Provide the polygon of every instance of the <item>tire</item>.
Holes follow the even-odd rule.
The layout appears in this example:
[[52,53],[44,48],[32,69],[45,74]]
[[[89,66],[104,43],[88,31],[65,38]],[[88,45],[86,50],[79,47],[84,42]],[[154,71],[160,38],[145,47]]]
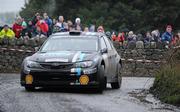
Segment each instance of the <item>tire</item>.
[[117,79],[117,82],[112,82],[111,85],[112,89],[119,89],[121,87],[122,77],[120,71],[120,64],[118,64],[117,77],[116,75]]
[[105,69],[104,65],[101,65],[101,66],[98,72],[98,77],[99,85],[97,89],[98,94],[99,93],[102,93],[103,91],[106,87],[107,82],[105,76],[104,77]]
[[34,91],[35,89],[36,88],[31,86],[29,87],[30,86],[25,86],[25,90],[28,91]]

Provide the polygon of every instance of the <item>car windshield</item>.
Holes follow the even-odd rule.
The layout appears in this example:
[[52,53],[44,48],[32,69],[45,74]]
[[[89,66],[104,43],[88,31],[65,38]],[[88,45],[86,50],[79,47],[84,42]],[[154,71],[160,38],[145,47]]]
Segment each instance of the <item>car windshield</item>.
[[52,38],[47,41],[41,49],[40,52],[56,51],[98,51],[98,39],[96,38],[88,38],[90,37],[86,38],[87,37],[82,38],[72,37],[74,38],[70,37],[66,37],[64,38]]

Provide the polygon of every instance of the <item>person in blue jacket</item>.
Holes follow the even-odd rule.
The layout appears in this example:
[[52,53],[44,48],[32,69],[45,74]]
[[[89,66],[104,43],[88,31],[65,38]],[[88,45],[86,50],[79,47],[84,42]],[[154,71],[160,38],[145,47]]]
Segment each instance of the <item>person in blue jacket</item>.
[[163,33],[161,39],[162,42],[165,42],[170,43],[172,39],[173,36],[172,31],[172,26],[170,25],[169,24],[166,28],[166,32]]
[[169,24],[166,28],[166,32],[162,34],[161,39],[161,40],[163,43],[164,47],[168,49],[173,37],[172,30],[172,26],[170,25]]

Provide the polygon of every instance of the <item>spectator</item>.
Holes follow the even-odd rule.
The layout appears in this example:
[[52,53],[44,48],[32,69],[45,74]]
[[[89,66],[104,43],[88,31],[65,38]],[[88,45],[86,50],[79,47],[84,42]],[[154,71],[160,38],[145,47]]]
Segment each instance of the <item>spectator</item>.
[[27,30],[29,38],[31,38],[35,36],[36,27],[32,24],[32,21],[29,21],[28,23]]
[[49,32],[48,26],[45,21],[41,18],[39,18],[41,19],[37,22],[36,27],[39,27],[40,28],[42,33],[46,36],[48,36],[48,30]]
[[160,33],[158,29],[153,31],[152,30],[151,34],[154,39],[155,42],[160,42]]
[[21,35],[24,39],[25,35],[27,37],[29,37],[28,34],[27,28],[27,24],[24,20],[22,24],[23,29],[21,33]]
[[128,33],[127,42],[128,40],[128,44],[129,42],[134,40],[133,37],[134,34],[133,31],[131,31]]
[[111,36],[112,40],[115,41],[116,41],[116,35],[114,31]]
[[144,41],[144,38],[142,34],[137,34],[137,41]]
[[48,36],[52,34],[52,26],[53,24],[52,19],[50,19],[48,15],[46,14],[48,13],[45,13],[43,14],[44,20],[48,26],[49,30],[48,32]]
[[58,22],[58,20],[54,19],[52,21],[53,26],[55,26]]
[[68,24],[69,23],[64,23],[64,29],[61,30],[61,32],[65,32],[69,31]]
[[147,32],[145,38],[144,39],[144,43],[149,43],[154,40],[150,33],[151,32]]
[[81,19],[80,18],[76,18],[75,21],[75,25],[74,26],[75,30],[78,30],[82,31],[83,29],[81,23]]
[[22,21],[21,17],[17,17],[15,23],[14,23],[12,28],[15,34],[16,39],[17,38],[20,38],[21,35],[20,35],[23,29],[22,25]]
[[166,32],[164,33],[163,34],[161,38],[162,42],[165,42],[169,44],[171,41],[173,36],[172,31],[172,26],[170,25],[169,24],[166,28]]
[[37,26],[36,28],[36,32],[35,33],[36,37],[46,37],[47,34],[43,32],[42,31],[40,27],[41,26]]
[[103,26],[99,26],[97,29],[97,33],[98,32],[104,33],[105,32]]
[[95,32],[95,25],[93,24],[91,24],[89,30],[91,32]]
[[15,37],[15,33],[10,29],[8,25],[4,25],[4,26],[1,32],[0,33],[0,38],[7,38],[11,39]]
[[59,28],[59,31],[63,31],[65,27],[64,26],[64,17],[63,16],[59,16],[59,20],[56,24],[55,26]]
[[23,17],[21,20],[22,21],[22,25],[21,26],[27,27],[27,24],[25,20],[24,19]]
[[173,35],[172,32],[172,26],[170,25],[169,24],[166,28],[166,32],[164,33],[163,34],[161,38],[162,43],[163,41],[163,46],[168,49],[169,47],[170,42],[171,43]]
[[125,42],[124,32],[120,33],[119,32],[117,39],[123,46],[124,40]]
[[40,19],[41,17],[39,13],[36,13],[32,20],[32,24],[35,26]]
[[73,29],[73,25],[72,21],[68,20],[67,22],[68,26],[68,31],[71,31]]
[[124,32],[120,33],[119,32],[117,39],[121,47],[124,48],[123,46],[124,44],[125,39]]
[[76,26],[76,28],[73,28],[78,31],[82,31],[82,30],[80,26]]
[[133,37],[133,41],[136,42],[137,40],[137,36],[138,35],[134,34],[131,36]]
[[173,46],[177,46],[175,45],[179,44],[180,41],[180,37],[177,33],[172,39],[171,44]]
[[89,32],[89,28],[87,27],[85,27],[84,30],[84,32]]

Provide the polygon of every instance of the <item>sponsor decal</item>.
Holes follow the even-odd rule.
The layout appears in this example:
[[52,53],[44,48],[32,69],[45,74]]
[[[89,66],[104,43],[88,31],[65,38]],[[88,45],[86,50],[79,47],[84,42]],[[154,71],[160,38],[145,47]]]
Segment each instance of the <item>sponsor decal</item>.
[[40,54],[43,56],[52,56],[57,57],[62,55],[63,56],[68,56],[73,54],[73,53],[65,51],[63,52],[51,53]]
[[28,76],[27,74],[25,78],[26,84],[32,84],[33,82],[33,76],[29,74]]
[[51,59],[46,59],[45,62],[68,62],[68,59],[58,58],[49,58]]
[[86,75],[82,75],[79,79],[80,84],[83,85],[87,85],[89,82],[89,77]]

